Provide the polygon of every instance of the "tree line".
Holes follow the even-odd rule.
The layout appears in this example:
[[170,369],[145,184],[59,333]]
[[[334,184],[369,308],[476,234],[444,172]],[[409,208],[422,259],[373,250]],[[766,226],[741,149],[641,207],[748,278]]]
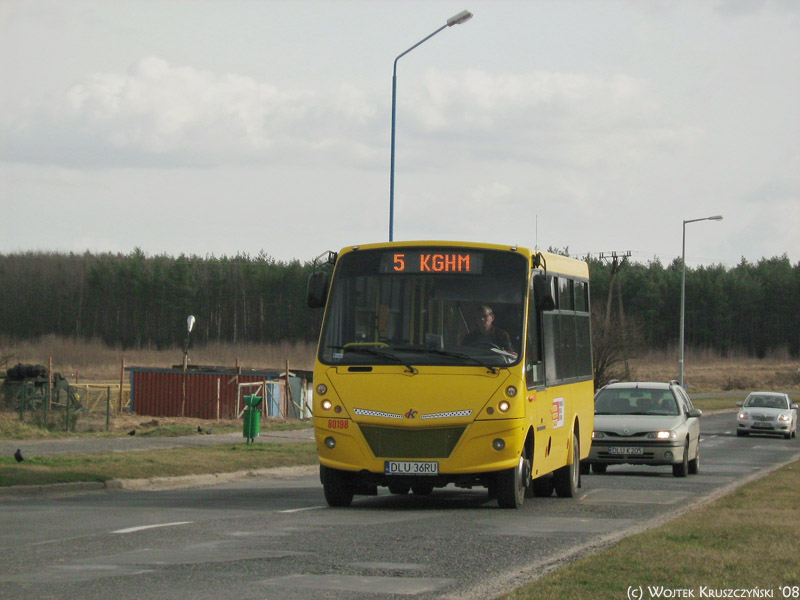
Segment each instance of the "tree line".
[[[80,339],[98,339],[123,348],[161,348],[179,346],[186,336],[185,323],[189,313],[198,317],[192,336],[193,342],[264,343],[292,340],[315,341],[319,331],[321,312],[305,307],[306,281],[312,269],[312,262],[278,261],[265,254],[215,257],[146,255],[139,248],[128,254],[71,254],[31,252],[0,255],[0,335],[21,340],[52,334]],[[792,265],[786,255],[752,262],[743,259],[732,269],[717,265],[686,268],[685,337],[687,347],[704,347],[726,354],[736,351],[760,358],[770,352],[787,350],[792,357],[800,356],[800,263]],[[615,275],[611,315],[637,324],[641,340],[648,348],[667,348],[677,344],[680,314],[681,263],[678,258],[666,266],[658,261],[624,264]],[[603,306],[608,302],[612,268],[606,261],[589,258],[593,304]]]
[[259,343],[315,339],[322,316],[305,307],[306,281],[312,267],[299,261],[279,262],[262,253],[256,256],[241,254],[231,257],[147,256],[138,248],[129,254],[84,254],[28,253],[0,255],[0,334],[16,339],[34,338],[47,334],[84,339],[101,339],[108,344],[125,348],[167,348],[181,345],[186,337],[187,315],[195,315],[197,319],[191,338],[194,345],[210,342],[234,343],[247,342]]
[[[771,352],[787,352],[793,357],[800,357],[800,263],[792,265],[787,256],[783,255],[752,263],[743,258],[732,269],[717,265],[686,268],[685,295],[685,343],[687,347],[714,349],[724,356],[734,352],[760,358]],[[636,321],[644,344],[651,348],[665,348],[677,344],[679,337],[682,265],[679,258],[665,266],[656,260],[646,264],[634,263],[622,265],[617,274],[619,288],[615,282],[615,294],[621,291],[623,315]],[[599,259],[589,260],[594,301],[608,302],[611,267]],[[619,315],[617,295],[612,300],[612,314]]]

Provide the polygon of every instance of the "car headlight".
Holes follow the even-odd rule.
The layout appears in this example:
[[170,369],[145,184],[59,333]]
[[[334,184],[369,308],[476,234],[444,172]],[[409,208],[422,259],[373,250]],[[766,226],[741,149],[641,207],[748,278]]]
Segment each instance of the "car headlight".
[[598,439],[606,437],[604,436],[606,435],[602,432],[598,431],[593,431],[592,434],[592,439]]
[[738,413],[737,418],[740,420],[745,420],[749,419],[749,415],[748,412],[744,411],[742,411]]
[[677,439],[677,433],[674,431],[658,431],[649,433],[647,437],[652,439],[665,440],[672,440]]
[[783,422],[790,422],[791,420],[791,415],[786,414],[782,414],[778,416],[778,421]]

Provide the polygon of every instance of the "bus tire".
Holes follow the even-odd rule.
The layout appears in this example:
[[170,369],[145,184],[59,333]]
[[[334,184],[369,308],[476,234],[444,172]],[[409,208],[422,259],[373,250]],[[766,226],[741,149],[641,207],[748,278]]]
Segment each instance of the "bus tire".
[[352,486],[341,471],[340,471],[320,465],[320,478],[322,482],[325,497],[329,506],[334,507],[345,507],[350,506],[354,494],[354,490]]
[[572,452],[571,463],[564,466],[556,470],[553,477],[556,494],[560,497],[565,498],[571,498],[577,495],[580,484],[580,459],[579,442],[576,434],[573,431],[571,448]]
[[524,475],[527,471],[526,466],[526,460],[523,454],[520,458],[517,467],[502,471],[497,474],[497,499],[498,505],[502,508],[520,508],[524,502],[526,487],[526,483]]
[[533,480],[531,486],[532,490],[532,494],[534,497],[545,498],[551,497],[554,489],[553,478],[552,476],[546,475],[546,476],[537,478]]

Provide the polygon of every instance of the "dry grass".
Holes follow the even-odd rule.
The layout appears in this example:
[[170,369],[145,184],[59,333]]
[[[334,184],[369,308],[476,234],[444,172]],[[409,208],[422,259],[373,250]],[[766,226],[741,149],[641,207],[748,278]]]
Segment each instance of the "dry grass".
[[724,497],[705,508],[688,514],[662,527],[624,539],[606,551],[580,559],[507,596],[506,600],[538,599],[581,600],[588,598],[626,598],[628,587],[642,588],[644,594],[636,597],[655,597],[648,593],[648,586],[692,590],[695,597],[700,597],[700,586],[715,589],[772,589],[776,598],[785,597],[778,592],[778,586],[800,586],[800,560],[797,553],[797,541],[800,537],[800,507],[797,502],[797,490],[800,485],[800,463],[795,462]]
[[[0,337],[0,359],[7,358],[8,366],[19,363],[47,364],[49,357],[53,358],[53,369],[69,378],[71,383],[88,381],[97,382],[119,382],[121,361],[124,357],[127,366],[166,367],[182,364],[182,350],[178,347],[164,350],[147,349],[123,351],[106,345],[99,341],[88,342],[53,336],[44,336],[37,341],[12,342]],[[760,388],[788,391],[800,391],[800,361],[791,358],[786,351],[777,352],[760,359],[739,355],[721,356],[712,350],[688,348],[685,354],[685,380],[692,392],[743,391]],[[284,342],[270,345],[248,344],[212,344],[190,348],[189,356],[192,365],[234,366],[237,360],[243,368],[283,369],[288,361],[291,369],[312,370],[314,364],[315,344],[304,342]],[[659,351],[650,351],[629,361],[632,380],[667,381],[678,378],[678,353],[676,348]]]
[[[690,349],[685,352],[684,361],[684,380],[691,392],[750,391],[757,389],[779,390],[789,392],[800,391],[800,360],[790,358],[787,352],[783,352],[760,359],[737,355],[724,357],[713,351]],[[667,381],[678,378],[678,351],[651,351],[640,357],[630,360],[631,380],[650,381]]]
[[[76,437],[119,437],[127,435],[131,430],[136,430],[138,436],[172,437],[182,435],[196,435],[199,427],[204,432],[211,430],[215,433],[242,432],[243,423],[241,419],[208,420],[186,417],[154,417],[129,413],[111,414],[107,432],[105,417],[96,417],[90,420],[84,414],[78,417],[79,426],[70,431],[66,431],[63,422],[63,415],[58,413],[52,414],[49,420],[49,429],[44,429],[38,422],[20,421],[18,413],[6,411],[0,413],[0,439],[26,440],[31,439],[66,439]],[[269,431],[306,428],[311,426],[310,421],[289,420],[278,418],[263,418],[261,422],[261,431]]]
[[[151,349],[127,350],[111,347],[98,340],[90,342],[48,335],[35,340],[15,342],[0,337],[0,359],[6,358],[8,367],[18,363],[42,364],[47,366],[49,358],[53,358],[53,369],[69,379],[73,383],[81,381],[119,382],[121,361],[124,357],[126,366],[159,367],[163,368],[181,364],[183,359],[182,349],[177,347],[163,350]],[[191,347],[189,351],[190,364],[234,367],[237,361],[244,368],[284,369],[287,361],[292,369],[313,370],[315,345],[307,342],[283,342],[278,344],[213,344]]]

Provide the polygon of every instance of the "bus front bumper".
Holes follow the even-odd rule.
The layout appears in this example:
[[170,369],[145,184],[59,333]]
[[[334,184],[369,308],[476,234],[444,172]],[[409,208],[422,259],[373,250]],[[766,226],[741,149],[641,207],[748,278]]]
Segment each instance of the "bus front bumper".
[[353,421],[315,418],[315,436],[320,464],[329,468],[360,474],[360,478],[373,482],[377,485],[388,485],[402,481],[425,481],[437,486],[453,483],[460,484],[482,480],[482,475],[491,474],[517,466],[525,438],[524,419],[507,419],[487,420],[433,428],[359,424]]

